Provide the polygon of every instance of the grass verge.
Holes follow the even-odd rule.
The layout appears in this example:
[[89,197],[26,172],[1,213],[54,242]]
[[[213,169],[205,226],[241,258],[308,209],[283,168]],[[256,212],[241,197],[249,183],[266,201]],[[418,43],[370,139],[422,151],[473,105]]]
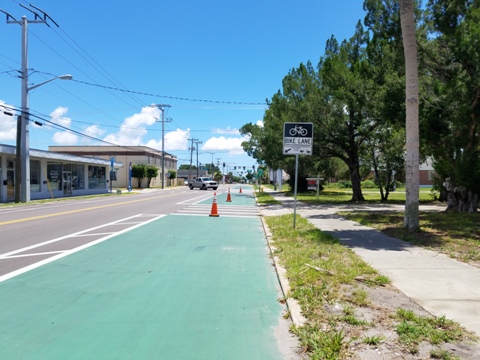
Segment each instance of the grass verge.
[[404,217],[403,213],[395,212],[374,212],[356,211],[354,212],[339,212],[338,214],[347,219],[355,221],[363,225],[377,229],[385,233],[390,236],[404,240],[413,244],[446,254],[451,257],[460,261],[468,263],[474,266],[480,267],[480,213],[469,214],[461,213],[429,212],[420,212],[420,230],[413,233],[406,231],[403,227],[403,221]]
[[[300,327],[292,326],[292,331],[297,335],[304,350],[311,359],[340,359],[355,358],[356,351],[363,351],[370,346],[377,347],[387,343],[386,348],[405,355],[406,360],[419,353],[419,346],[428,346],[432,357],[455,358],[451,353],[438,347],[444,343],[460,343],[474,340],[473,336],[466,332],[457,324],[442,317],[438,318],[425,313],[421,315],[399,306],[388,308],[380,308],[379,302],[373,302],[370,297],[374,290],[388,286],[389,279],[379,274],[351,250],[343,246],[334,238],[316,228],[305,219],[297,215],[296,228],[292,228],[293,214],[288,215],[265,217],[265,221],[272,235],[273,254],[286,270],[291,290],[287,296],[297,300],[307,321],[305,325]],[[268,194],[264,193],[260,196],[264,202],[268,202]]]
[[[349,203],[352,197],[352,190],[336,189],[326,189],[319,193],[318,199],[315,191],[297,193],[297,200],[300,201],[313,204],[344,203]],[[362,192],[365,199],[364,203],[382,203],[381,196],[378,190],[373,189],[371,190],[363,190]],[[399,191],[401,190],[390,193],[387,201],[383,203],[398,204],[404,204],[406,199],[406,195],[405,191]],[[429,189],[421,189],[419,196],[420,203],[430,203],[434,202],[434,196]],[[293,197],[293,192],[289,192],[285,195]]]

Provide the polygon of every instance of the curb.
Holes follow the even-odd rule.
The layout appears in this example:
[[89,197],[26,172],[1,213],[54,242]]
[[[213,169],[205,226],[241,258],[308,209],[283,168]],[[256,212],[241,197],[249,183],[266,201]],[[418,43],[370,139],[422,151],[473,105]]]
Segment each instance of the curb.
[[301,312],[301,308],[297,300],[292,298],[288,297],[290,290],[291,289],[288,281],[286,269],[280,265],[278,257],[274,255],[275,248],[272,239],[272,235],[264,219],[263,215],[260,216],[261,219],[266,238],[268,247],[272,260],[280,285],[283,297],[286,301],[286,305],[289,317],[295,326],[300,327],[304,325],[308,320],[303,316]]

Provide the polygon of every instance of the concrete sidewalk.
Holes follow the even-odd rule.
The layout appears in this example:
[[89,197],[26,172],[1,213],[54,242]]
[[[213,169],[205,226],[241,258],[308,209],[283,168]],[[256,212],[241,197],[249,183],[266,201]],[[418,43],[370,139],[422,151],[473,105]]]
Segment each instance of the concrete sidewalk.
[[[395,287],[435,316],[445,316],[480,336],[480,269],[465,264],[441,254],[415,246],[401,240],[387,236],[379,231],[358,224],[340,217],[336,213],[343,210],[403,210],[405,206],[391,205],[379,206],[345,205],[336,206],[330,205],[308,205],[297,202],[297,215],[302,216],[319,229],[330,234],[336,238],[343,244],[349,247],[380,273],[389,277]],[[282,201],[282,205],[270,206],[262,210],[263,216],[269,216],[293,213],[294,202],[292,198],[287,198],[283,196],[274,196],[276,200]],[[441,211],[445,207],[431,206],[425,208],[421,206],[421,210],[436,210]]]

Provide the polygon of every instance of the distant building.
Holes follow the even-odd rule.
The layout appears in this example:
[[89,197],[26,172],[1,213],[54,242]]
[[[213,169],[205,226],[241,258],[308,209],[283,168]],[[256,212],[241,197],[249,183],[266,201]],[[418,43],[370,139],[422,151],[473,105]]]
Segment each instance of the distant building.
[[419,171],[419,179],[420,187],[432,187],[434,184],[434,178],[436,173],[434,169],[432,164],[432,160],[430,158],[425,161],[425,162],[420,164]]
[[[168,178],[168,170],[177,171],[177,158],[173,155],[165,153],[164,174],[161,173],[162,167],[162,152],[155,149],[144,146],[49,146],[49,150],[53,152],[65,153],[85,157],[92,157],[104,159],[109,161],[113,158],[115,162],[121,162],[124,166],[120,168],[114,168],[116,180],[113,180],[113,187],[120,188],[125,188],[128,186],[129,168],[130,164],[135,165],[143,164],[156,166],[159,170],[159,175],[151,181],[150,187],[157,187],[162,185],[162,174],[164,177],[164,182],[165,186],[176,185],[176,178],[172,182]],[[141,187],[144,188],[148,186],[146,178],[142,180]],[[134,188],[139,185],[136,178],[131,180]]]
[[207,170],[199,169],[194,169],[190,170],[184,169],[179,169],[177,172],[177,178],[186,181],[188,181],[190,176],[190,179],[195,179],[193,178],[200,177],[211,176],[211,174],[209,174]]
[[[31,200],[65,197],[79,195],[85,195],[107,193],[109,186],[108,172],[110,167],[110,161],[92,157],[87,158],[58,152],[55,153],[41,150],[30,149],[30,177],[29,182]],[[0,202],[10,202],[15,200],[15,192],[16,150],[15,146],[5,145],[0,145]],[[122,168],[123,164],[119,162],[114,162],[115,167]]]

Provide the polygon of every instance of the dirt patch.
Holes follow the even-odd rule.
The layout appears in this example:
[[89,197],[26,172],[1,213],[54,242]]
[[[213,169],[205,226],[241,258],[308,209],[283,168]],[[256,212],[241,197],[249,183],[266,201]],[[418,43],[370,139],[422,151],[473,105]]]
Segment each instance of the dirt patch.
[[[349,342],[346,358],[351,359],[373,360],[380,359],[404,359],[408,360],[431,359],[431,351],[441,349],[446,351],[454,358],[473,360],[479,358],[480,350],[480,345],[470,340],[458,343],[446,343],[433,345],[424,341],[415,347],[416,351],[412,353],[411,349],[401,344],[398,340],[399,336],[396,331],[396,326],[398,322],[395,317],[396,310],[400,308],[413,311],[417,316],[432,316],[428,312],[408,297],[390,285],[374,288],[360,284],[360,288],[367,292],[369,302],[367,306],[353,306],[356,318],[368,322],[368,326],[354,326],[342,323],[339,328],[343,328]],[[342,307],[339,303],[324,308],[331,314],[342,314]],[[378,337],[382,339],[378,344],[370,345],[365,343],[363,339]],[[345,287],[346,298],[348,299],[348,293],[354,289]]]

